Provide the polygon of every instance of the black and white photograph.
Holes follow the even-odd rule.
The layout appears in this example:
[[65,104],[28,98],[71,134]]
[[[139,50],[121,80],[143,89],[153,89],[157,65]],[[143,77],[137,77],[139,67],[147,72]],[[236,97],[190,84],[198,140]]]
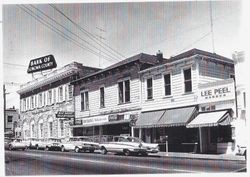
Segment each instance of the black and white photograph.
[[202,1],[52,1],[4,1],[1,5],[2,58],[1,62],[2,80],[2,122],[1,126],[3,157],[2,172],[6,176],[82,175],[189,174],[228,173],[247,174],[247,103],[247,54],[244,44],[244,0],[206,0]]

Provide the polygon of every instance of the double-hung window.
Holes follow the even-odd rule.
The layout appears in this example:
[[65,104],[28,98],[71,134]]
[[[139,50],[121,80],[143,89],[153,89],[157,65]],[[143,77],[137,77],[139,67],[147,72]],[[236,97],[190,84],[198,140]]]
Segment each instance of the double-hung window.
[[50,90],[46,93],[48,93],[48,97],[47,95],[48,101],[48,105],[52,104],[52,90]]
[[184,72],[184,85],[185,93],[188,92],[192,92],[192,83],[191,72],[191,68],[187,69],[185,69]]
[[119,103],[125,103],[130,102],[130,82],[129,80],[125,80],[125,81],[118,82],[118,89],[119,99]]
[[31,109],[35,108],[34,107],[34,96],[31,96]]
[[165,96],[171,95],[171,75],[170,74],[166,74],[165,76],[164,74],[164,87],[165,89],[164,88],[165,92]]
[[60,86],[58,91],[60,92],[58,92],[59,102],[63,101],[63,88],[64,87]]
[[39,107],[43,106],[42,105],[42,93],[40,93],[39,96]]
[[88,110],[89,110],[89,100],[88,91],[84,91],[86,92],[81,92],[81,111]]
[[105,97],[104,91],[104,87],[101,87],[100,90],[100,106],[101,108],[105,107],[105,100],[104,95]]
[[68,88],[68,97],[70,101],[73,97],[73,85],[69,85]]
[[148,78],[146,82],[147,86],[147,99],[153,99],[153,82],[152,78],[149,78],[149,80]]

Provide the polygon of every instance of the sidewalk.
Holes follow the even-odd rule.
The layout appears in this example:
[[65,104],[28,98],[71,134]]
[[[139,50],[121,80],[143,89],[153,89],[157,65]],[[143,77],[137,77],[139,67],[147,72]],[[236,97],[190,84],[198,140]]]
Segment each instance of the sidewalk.
[[241,161],[245,161],[245,157],[243,156],[236,155],[230,154],[198,154],[192,153],[174,152],[168,152],[168,155],[166,155],[166,152],[159,152],[155,154],[149,154],[149,156],[155,156],[168,157],[185,158],[198,159],[215,160],[230,160]]

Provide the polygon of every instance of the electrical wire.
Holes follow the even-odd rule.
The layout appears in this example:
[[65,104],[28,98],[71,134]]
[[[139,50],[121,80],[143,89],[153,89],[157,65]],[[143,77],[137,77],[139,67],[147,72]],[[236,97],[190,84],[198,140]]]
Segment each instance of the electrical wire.
[[[50,17],[42,11],[33,5],[29,5],[32,7],[48,18],[60,26],[67,31],[81,40],[87,44],[91,46],[96,49],[97,49],[96,46],[93,45],[79,36],[68,29],[61,24],[57,22],[57,21]],[[105,54],[109,57],[115,59],[113,60],[117,60],[117,59],[105,52],[101,52]]]
[[[98,39],[99,41],[98,37],[97,37],[91,33],[89,32],[78,24],[76,23],[71,19],[64,13],[54,5],[53,4],[49,4],[49,5],[62,15],[68,20],[72,23],[85,34],[91,39],[96,42],[98,43]],[[120,56],[124,58],[127,58],[119,52],[114,49],[113,48],[109,46],[105,43],[101,41],[99,42],[103,44],[103,46],[105,46]]]
[[[93,50],[88,48],[89,47],[84,46],[80,43],[74,39],[71,38],[71,37],[59,30],[57,28],[50,24],[47,23],[49,22],[44,22],[44,21],[40,16],[31,14],[35,12],[32,11],[28,8],[24,6],[24,7],[20,5],[17,5],[19,8],[28,14],[39,22],[41,23],[51,30],[58,34],[65,39],[73,43],[84,50],[86,50],[95,55],[99,56],[100,54]],[[101,55],[102,57],[111,62],[112,62],[111,59],[106,57],[107,56]],[[27,9],[32,12],[32,13],[31,13],[27,11]]]

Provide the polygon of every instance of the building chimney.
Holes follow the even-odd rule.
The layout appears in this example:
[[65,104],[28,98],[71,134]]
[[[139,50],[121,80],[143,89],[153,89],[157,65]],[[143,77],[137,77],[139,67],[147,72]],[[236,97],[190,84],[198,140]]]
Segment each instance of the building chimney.
[[157,54],[156,54],[158,62],[161,63],[163,60],[163,53],[159,50],[158,50]]

